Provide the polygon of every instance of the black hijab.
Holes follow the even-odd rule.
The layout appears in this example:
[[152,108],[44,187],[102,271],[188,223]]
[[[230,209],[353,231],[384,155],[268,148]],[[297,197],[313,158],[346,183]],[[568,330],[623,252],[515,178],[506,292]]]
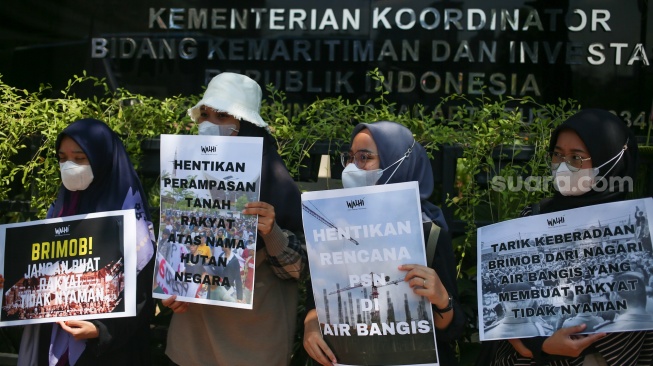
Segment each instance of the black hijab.
[[[298,187],[290,175],[283,161],[277,151],[277,147],[276,140],[268,133],[266,129],[259,127],[247,121],[241,120],[238,136],[263,137],[263,150],[261,180],[260,200],[270,204],[274,207],[275,213],[275,220],[280,227],[294,232],[303,232],[301,214],[301,196]],[[263,241],[258,235],[258,244],[263,245]]]
[[[594,168],[601,166],[614,157],[627,145],[625,153],[610,171],[616,159],[600,168],[598,176],[606,178],[597,187],[606,187],[610,189],[594,189],[580,196],[563,196],[556,190],[553,197],[546,199],[541,202],[540,212],[545,213],[604,203],[619,201],[625,199],[628,192],[619,190],[619,184],[610,187],[610,177],[630,177],[634,182],[638,160],[638,150],[636,138],[632,132],[620,118],[607,111],[599,109],[584,109],[572,116],[555,129],[552,133],[548,152],[553,153],[559,135],[562,130],[571,130],[576,132],[587,148]],[[632,189],[632,185],[625,184],[624,187]]]
[[418,181],[422,213],[444,229],[449,230],[440,208],[428,201],[433,191],[434,185],[432,166],[425,150],[414,138],[411,131],[407,128],[395,122],[382,121],[380,122],[358,124],[354,129],[351,136],[352,140],[362,129],[368,129],[377,145],[380,162],[380,168],[384,169],[402,158],[412,145],[412,150],[406,159],[399,163],[384,171],[377,184],[385,184]]

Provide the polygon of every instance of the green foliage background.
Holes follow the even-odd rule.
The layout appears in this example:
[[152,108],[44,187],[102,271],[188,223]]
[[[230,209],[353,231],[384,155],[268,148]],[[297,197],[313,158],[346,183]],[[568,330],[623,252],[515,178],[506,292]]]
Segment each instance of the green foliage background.
[[[436,154],[444,146],[455,146],[462,151],[456,170],[456,190],[442,203],[433,195],[434,203],[455,208],[455,218],[466,223],[465,233],[454,238],[458,267],[460,297],[470,321],[465,336],[458,346],[462,365],[473,363],[477,349],[476,254],[476,226],[516,217],[523,207],[544,197],[547,191],[507,190],[495,192],[488,183],[495,176],[508,177],[549,174],[546,149],[551,130],[580,107],[572,101],[561,100],[556,105],[540,105],[529,99],[492,99],[482,96],[475,99],[460,95],[444,98],[434,113],[426,113],[424,106],[416,105],[409,110],[400,110],[390,100],[383,76],[376,70],[369,73],[377,83],[377,96],[371,100],[347,100],[341,97],[315,100],[300,111],[292,113],[283,92],[270,86],[261,111],[278,143],[278,151],[295,177],[317,142],[329,142],[329,154],[334,162],[343,143],[348,143],[350,132],[357,123],[390,120],[406,125],[429,152]],[[35,92],[17,89],[0,81],[0,181],[1,223],[16,222],[43,218],[59,187],[59,168],[54,149],[57,134],[69,124],[81,118],[94,118],[104,121],[121,136],[137,171],[143,171],[143,142],[163,134],[187,134],[197,132],[186,112],[188,108],[196,104],[202,95],[178,96],[161,99],[131,93],[123,88],[112,92],[104,80],[84,74],[72,78],[64,90],[56,91],[45,85]],[[0,332],[0,352],[17,352],[19,331],[3,328]],[[143,174],[142,179],[152,207],[159,207],[158,178]],[[297,338],[294,365],[307,364],[306,356],[301,345],[301,328]],[[158,330],[164,329],[170,313],[163,308],[155,322]],[[535,118],[527,124],[521,112],[524,106],[534,108]],[[164,345],[160,342],[153,345],[162,360]],[[16,202],[23,202],[28,209],[16,209]],[[455,114],[444,117],[443,110],[453,110]],[[527,153],[525,159],[518,158],[523,151]],[[81,98],[77,94],[95,96]]]

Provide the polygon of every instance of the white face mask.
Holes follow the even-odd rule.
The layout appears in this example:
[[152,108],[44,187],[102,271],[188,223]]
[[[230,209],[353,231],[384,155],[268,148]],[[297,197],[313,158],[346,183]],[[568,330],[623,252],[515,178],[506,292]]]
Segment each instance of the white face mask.
[[590,191],[595,183],[595,179],[598,173],[598,169],[594,168],[584,169],[575,172],[571,172],[568,168],[566,163],[562,163],[554,173],[554,187],[564,196],[578,196]]
[[71,161],[67,161],[63,163],[60,163],[60,169],[62,181],[63,184],[68,190],[73,191],[85,190],[90,185],[94,178],[91,166],[89,165],[79,165]]
[[[564,196],[579,196],[590,191],[593,187],[611,171],[621,159],[627,148],[625,144],[623,148],[618,154],[603,164],[596,168],[580,169],[579,171],[573,172],[569,170],[566,163],[561,163],[557,170],[553,171],[554,181],[554,187]],[[613,161],[616,160],[605,174],[597,182],[596,178],[599,172],[599,169]]]
[[359,168],[353,163],[348,164],[343,171],[342,176],[343,188],[351,188],[375,185],[382,175],[385,170],[387,170],[395,165],[397,165],[391,175],[386,181],[386,183],[391,179],[401,164],[410,154],[415,143],[415,139],[412,144],[403,156],[385,169],[365,170]]
[[345,168],[342,173],[342,182],[344,188],[350,188],[368,186],[375,185],[378,180],[383,174],[383,169],[367,170],[360,169],[353,163],[349,163]]
[[235,125],[218,125],[208,121],[201,122],[198,127],[199,135],[224,136],[230,136],[234,131],[238,132]]

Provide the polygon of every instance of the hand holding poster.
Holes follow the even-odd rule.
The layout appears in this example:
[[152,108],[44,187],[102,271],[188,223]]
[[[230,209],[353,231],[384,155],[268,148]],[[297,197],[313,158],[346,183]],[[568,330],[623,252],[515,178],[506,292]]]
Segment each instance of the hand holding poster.
[[161,135],[161,219],[153,287],[153,298],[166,299],[173,295],[180,301],[251,309],[253,299],[254,267],[247,264],[255,262],[257,226],[257,216],[240,214],[246,203],[259,200],[262,153],[262,138],[252,137],[240,137]]
[[428,300],[415,294],[404,280],[406,273],[398,269],[399,265],[411,263],[426,265],[423,230],[417,182],[305,193],[302,195],[303,219],[314,295],[320,326],[324,339],[336,356],[339,365],[362,365],[366,364],[385,365],[433,365],[438,363],[431,305]]
[[4,225],[0,225],[0,272],[4,277],[0,326],[53,322],[61,320],[82,320],[134,316],[136,312],[135,294],[136,270],[136,245],[128,245],[136,242],[136,224],[134,210],[122,210]]
[[653,305],[650,270],[653,266],[653,251],[648,220],[653,208],[653,199],[649,198],[597,205],[521,218],[483,227],[478,229],[478,287],[480,330],[480,340],[549,336],[559,329],[581,324],[587,324],[586,333],[628,331],[653,329]]

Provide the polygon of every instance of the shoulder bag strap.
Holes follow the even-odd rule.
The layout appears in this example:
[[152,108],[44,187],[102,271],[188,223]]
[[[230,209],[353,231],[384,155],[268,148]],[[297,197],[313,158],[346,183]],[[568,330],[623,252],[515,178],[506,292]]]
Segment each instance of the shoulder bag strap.
[[432,267],[434,257],[436,249],[437,243],[441,229],[439,226],[434,223],[432,223],[431,229],[429,235],[427,243],[426,252],[427,266]]

